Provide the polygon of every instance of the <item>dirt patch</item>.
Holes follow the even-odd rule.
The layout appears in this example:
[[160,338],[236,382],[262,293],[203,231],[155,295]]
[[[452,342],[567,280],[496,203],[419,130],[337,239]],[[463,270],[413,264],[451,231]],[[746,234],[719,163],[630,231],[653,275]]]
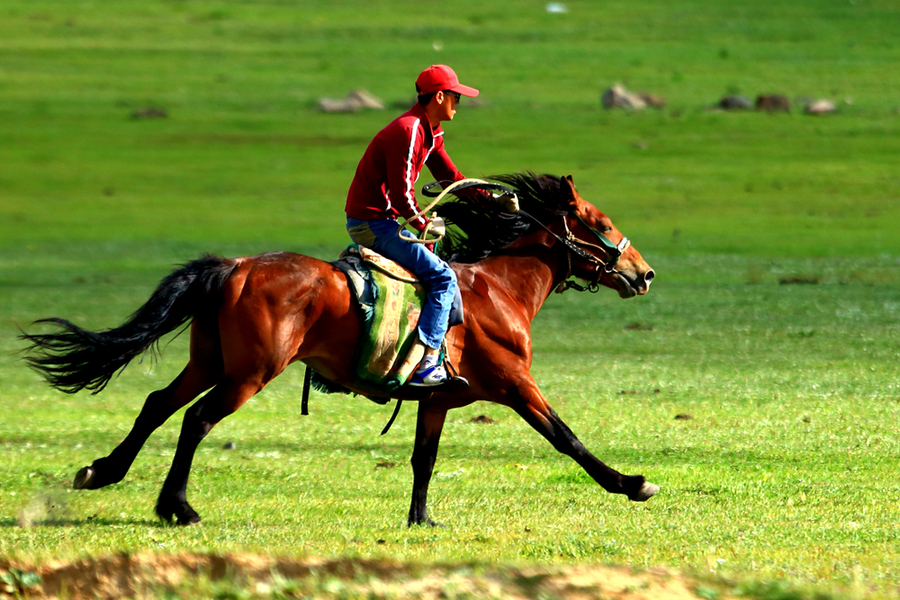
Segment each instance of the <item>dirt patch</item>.
[[[173,594],[198,597],[211,586],[226,582],[249,592],[250,598],[293,597],[342,598],[348,597],[441,599],[467,597],[517,599],[542,598],[640,600],[697,600],[700,596],[709,597],[709,590],[680,574],[664,569],[637,571],[622,567],[594,566],[502,567],[498,566],[405,564],[386,561],[354,559],[325,560],[310,558],[284,558],[246,554],[189,554],[173,555],[142,553],[82,559],[74,562],[49,561],[40,565],[18,564],[0,560],[0,575],[31,573],[40,576],[40,582],[27,589],[27,598],[64,598],[70,600],[164,597]],[[724,596],[716,591],[716,597],[723,600]]]

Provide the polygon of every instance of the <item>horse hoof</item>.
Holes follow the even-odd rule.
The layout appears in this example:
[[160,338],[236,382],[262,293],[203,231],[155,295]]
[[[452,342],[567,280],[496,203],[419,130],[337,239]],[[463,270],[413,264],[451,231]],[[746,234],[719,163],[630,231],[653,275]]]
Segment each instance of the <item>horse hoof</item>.
[[172,526],[184,527],[200,523],[201,521],[200,516],[195,514],[182,517],[173,515],[169,516],[158,515],[161,520],[167,525]]
[[90,489],[95,477],[95,470],[89,466],[79,470],[74,479],[73,484],[73,488],[77,490],[86,489]]
[[416,527],[427,527],[436,528],[447,529],[448,527],[442,523],[434,521],[429,518],[424,519],[426,520],[417,521],[413,520],[409,520],[407,524],[409,528]]
[[156,513],[160,519],[169,524],[175,524],[179,526],[185,526],[195,524],[201,522],[201,518],[197,512],[192,509],[188,504],[179,509],[173,506],[158,504],[156,508]]
[[641,502],[647,501],[657,493],[661,488],[657,485],[645,481],[635,495],[630,500]]
[[195,512],[191,510],[191,514],[187,514],[183,516],[179,516],[177,522],[177,526],[187,526],[199,523],[201,522],[201,517]]

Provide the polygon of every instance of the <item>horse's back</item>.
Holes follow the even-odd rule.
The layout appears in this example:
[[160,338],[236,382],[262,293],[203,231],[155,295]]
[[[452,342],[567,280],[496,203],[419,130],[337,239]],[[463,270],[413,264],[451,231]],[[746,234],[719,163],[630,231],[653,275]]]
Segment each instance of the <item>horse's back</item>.
[[257,367],[273,372],[270,379],[293,361],[317,355],[323,346],[349,347],[351,354],[359,326],[343,273],[328,262],[301,254],[286,252],[274,252],[235,259],[237,266],[223,290],[223,302],[219,314],[219,326],[226,368],[245,369],[248,360]]
[[234,259],[237,265],[228,284],[226,296],[234,302],[252,300],[256,301],[264,299],[271,302],[293,301],[298,295],[303,295],[314,289],[339,288],[344,280],[339,270],[328,262],[302,254],[287,252],[271,252],[253,256]]

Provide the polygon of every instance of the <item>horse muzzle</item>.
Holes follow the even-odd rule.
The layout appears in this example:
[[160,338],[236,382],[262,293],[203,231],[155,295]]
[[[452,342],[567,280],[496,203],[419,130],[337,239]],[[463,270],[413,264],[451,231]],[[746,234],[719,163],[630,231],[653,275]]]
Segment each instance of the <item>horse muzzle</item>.
[[621,271],[615,270],[610,273],[615,283],[615,288],[621,298],[629,298],[646,294],[649,290],[650,285],[655,277],[655,273],[652,269],[648,269],[641,273],[635,273],[633,277],[626,273]]

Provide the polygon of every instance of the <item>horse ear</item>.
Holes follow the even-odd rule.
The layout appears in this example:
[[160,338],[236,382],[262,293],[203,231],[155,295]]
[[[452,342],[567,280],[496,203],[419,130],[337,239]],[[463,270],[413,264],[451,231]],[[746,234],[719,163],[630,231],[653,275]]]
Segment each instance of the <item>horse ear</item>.
[[562,199],[564,203],[574,207],[577,202],[577,192],[574,185],[573,179],[571,174],[560,178],[560,190]]

